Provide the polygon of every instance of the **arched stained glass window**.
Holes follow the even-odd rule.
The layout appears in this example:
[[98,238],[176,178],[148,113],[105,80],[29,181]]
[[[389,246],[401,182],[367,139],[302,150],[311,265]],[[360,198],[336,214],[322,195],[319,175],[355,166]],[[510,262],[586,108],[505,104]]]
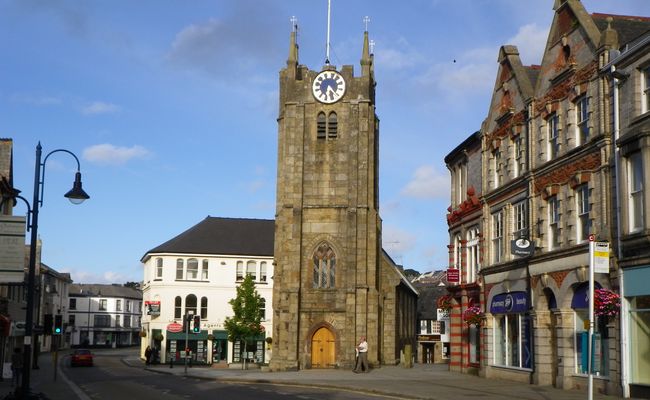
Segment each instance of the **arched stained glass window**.
[[334,250],[328,243],[321,243],[313,254],[313,288],[331,288],[335,287],[336,257]]

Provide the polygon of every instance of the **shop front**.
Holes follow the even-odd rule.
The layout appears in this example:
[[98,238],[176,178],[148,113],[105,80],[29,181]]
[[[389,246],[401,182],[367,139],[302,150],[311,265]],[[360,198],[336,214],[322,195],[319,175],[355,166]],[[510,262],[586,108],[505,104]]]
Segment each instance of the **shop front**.
[[489,312],[493,315],[491,330],[488,334],[492,337],[492,346],[493,351],[492,358],[489,362],[490,370],[489,376],[499,377],[522,381],[527,381],[534,365],[532,339],[532,323],[529,311],[528,297],[526,291],[515,291],[495,294],[489,304]]
[[168,332],[166,340],[166,351],[165,358],[166,362],[172,360],[174,364],[184,364],[186,360],[194,365],[203,365],[208,364],[208,330],[203,330],[199,333],[191,333],[187,334],[183,332],[176,333]]
[[214,330],[212,333],[213,338],[212,343],[212,363],[218,363],[227,362],[228,358],[228,335],[226,331],[218,330]]
[[622,314],[622,329],[627,330],[627,337],[628,349],[624,349],[628,358],[628,371],[629,393],[631,397],[644,398],[650,398],[650,351],[650,284],[650,265],[631,268],[624,268],[623,273],[624,289],[623,287],[624,306],[623,310],[628,312]]

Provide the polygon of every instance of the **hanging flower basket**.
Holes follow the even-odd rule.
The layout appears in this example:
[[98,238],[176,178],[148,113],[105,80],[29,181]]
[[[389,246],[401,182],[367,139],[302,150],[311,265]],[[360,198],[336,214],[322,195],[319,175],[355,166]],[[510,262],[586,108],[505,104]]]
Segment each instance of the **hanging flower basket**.
[[620,310],[620,295],[608,289],[601,288],[594,291],[594,313],[598,316],[611,317],[615,317],[619,314]]
[[475,325],[480,325],[483,315],[479,306],[473,305],[466,309],[463,314],[463,321],[470,325],[474,324]]
[[207,337],[208,340],[213,341],[215,340],[215,336],[212,334],[208,334]]
[[266,338],[265,339],[266,343],[270,345],[271,343],[272,345],[272,337],[268,337]]
[[440,309],[445,312],[448,313],[451,311],[452,307],[452,297],[449,295],[445,295],[440,297],[439,297],[437,301],[437,308]]
[[164,338],[162,334],[163,333],[155,333],[157,334],[153,335],[153,339],[157,341],[162,341]]
[[147,336],[147,332],[145,331],[140,331],[139,333],[139,337],[144,338]]

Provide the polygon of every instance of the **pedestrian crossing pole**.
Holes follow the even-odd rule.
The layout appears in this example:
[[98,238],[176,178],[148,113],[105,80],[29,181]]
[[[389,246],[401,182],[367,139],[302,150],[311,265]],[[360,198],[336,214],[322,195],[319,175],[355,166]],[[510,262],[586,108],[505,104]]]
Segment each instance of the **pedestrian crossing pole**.
[[588,350],[588,400],[593,400],[593,361],[594,350],[593,346],[594,322],[594,280],[595,258],[595,235],[591,234],[589,237],[589,311]]

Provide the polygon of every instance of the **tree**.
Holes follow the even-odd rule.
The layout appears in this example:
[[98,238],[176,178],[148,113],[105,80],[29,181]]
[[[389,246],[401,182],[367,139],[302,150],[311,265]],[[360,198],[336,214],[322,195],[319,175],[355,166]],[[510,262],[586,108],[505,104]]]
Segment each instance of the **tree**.
[[122,286],[127,287],[131,287],[131,288],[139,290],[140,288],[140,283],[138,282],[127,282]]
[[[233,313],[233,317],[226,317],[224,323],[224,327],[228,334],[228,339],[234,343],[239,340],[244,342],[244,352],[246,349],[248,340],[261,335],[264,331],[260,323],[261,319],[260,311],[263,299],[258,293],[255,288],[255,284],[251,275],[247,275],[238,288],[236,297],[230,300],[229,303],[232,307]],[[242,368],[245,369],[245,356]]]

